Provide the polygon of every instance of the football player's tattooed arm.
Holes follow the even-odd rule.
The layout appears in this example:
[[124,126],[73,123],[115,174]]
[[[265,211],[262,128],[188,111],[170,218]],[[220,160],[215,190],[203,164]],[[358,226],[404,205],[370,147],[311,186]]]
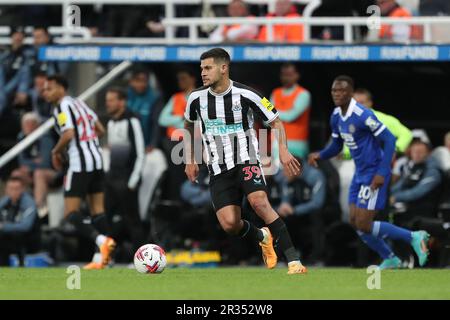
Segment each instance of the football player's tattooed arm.
[[194,146],[194,140],[195,138],[194,133],[195,123],[185,120],[185,129],[186,129],[184,137],[183,136],[185,154],[186,158],[186,165],[185,172],[190,182],[197,182],[197,179],[199,171],[199,166],[195,163]]
[[292,156],[288,150],[287,141],[285,130],[281,120],[277,116],[277,118],[269,123],[269,126],[273,129],[277,130],[278,136],[279,151],[279,155],[280,161],[285,169],[286,169],[288,174],[294,176],[298,175],[302,172],[302,167],[300,163],[296,158]]

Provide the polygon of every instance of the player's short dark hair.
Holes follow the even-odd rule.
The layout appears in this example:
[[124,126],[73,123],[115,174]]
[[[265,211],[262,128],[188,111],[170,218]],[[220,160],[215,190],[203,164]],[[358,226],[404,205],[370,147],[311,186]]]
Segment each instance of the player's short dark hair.
[[204,60],[209,58],[213,58],[215,62],[217,61],[221,61],[227,63],[225,64],[230,64],[231,59],[230,56],[227,51],[222,48],[217,47],[209,50],[205,52],[200,56],[200,60]]
[[69,87],[67,79],[64,76],[60,75],[52,75],[47,78],[47,81],[53,81],[57,83],[57,84],[62,86],[65,90],[68,90]]
[[107,93],[110,92],[115,93],[117,96],[119,100],[127,100],[127,93],[123,88],[117,87],[111,87],[107,89]]
[[339,75],[333,80],[335,81],[344,82],[348,83],[351,87],[353,89],[355,88],[354,84],[354,80],[350,76],[344,75]]
[[370,99],[368,100],[373,100],[372,94],[368,89],[364,88],[359,88],[355,89],[354,93],[357,94],[361,94],[365,95]]

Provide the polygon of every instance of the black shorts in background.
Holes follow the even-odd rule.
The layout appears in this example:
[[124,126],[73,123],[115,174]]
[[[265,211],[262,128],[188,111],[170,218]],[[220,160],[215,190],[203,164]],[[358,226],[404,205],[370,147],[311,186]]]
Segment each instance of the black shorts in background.
[[210,189],[213,206],[216,211],[226,206],[231,205],[242,206],[243,196],[256,191],[262,191],[267,192],[265,179],[260,164],[238,164],[233,168],[210,178]]
[[103,170],[98,170],[90,172],[73,172],[69,170],[66,175],[64,179],[64,197],[74,197],[85,198],[87,194],[92,194],[104,192],[104,174]]

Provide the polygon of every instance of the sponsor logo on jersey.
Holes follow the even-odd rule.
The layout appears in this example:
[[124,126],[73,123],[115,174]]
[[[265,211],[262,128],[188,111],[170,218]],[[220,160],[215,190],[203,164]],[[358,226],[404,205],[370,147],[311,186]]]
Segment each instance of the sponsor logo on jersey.
[[357,149],[358,147],[356,143],[352,134],[350,133],[348,133],[340,132],[340,134],[345,143],[349,149]]
[[206,132],[207,134],[216,135],[226,135],[243,131],[243,127],[242,123],[228,124],[227,126],[222,119],[217,119],[211,120],[205,119],[205,126]]
[[232,108],[232,111],[237,112],[241,111],[242,109],[242,108],[238,101],[235,101],[235,102]]

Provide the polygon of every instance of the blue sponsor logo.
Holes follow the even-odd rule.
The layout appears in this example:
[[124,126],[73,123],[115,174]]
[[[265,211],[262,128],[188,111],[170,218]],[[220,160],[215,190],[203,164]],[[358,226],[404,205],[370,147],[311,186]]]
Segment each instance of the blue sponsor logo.
[[216,135],[226,135],[243,131],[243,127],[242,123],[229,124],[227,125],[220,119],[216,119],[214,120],[205,120],[205,126],[206,132],[207,134]]

